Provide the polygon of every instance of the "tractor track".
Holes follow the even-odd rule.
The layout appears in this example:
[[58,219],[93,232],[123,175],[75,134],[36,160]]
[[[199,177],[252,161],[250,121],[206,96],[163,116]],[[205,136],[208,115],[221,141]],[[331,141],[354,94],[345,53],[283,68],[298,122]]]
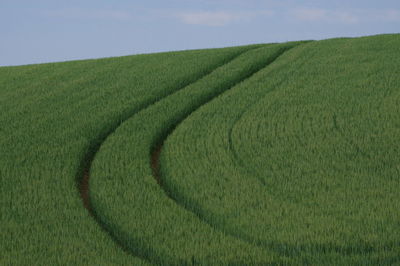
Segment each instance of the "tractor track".
[[[116,126],[101,138],[101,141],[97,141],[95,145],[90,149],[82,163],[82,169],[79,175],[79,190],[83,205],[98,224],[124,251],[134,256],[141,258],[147,262],[158,263],[161,259],[153,259],[135,250],[129,249],[124,243],[124,241],[115,236],[112,231],[108,229],[96,214],[90,201],[90,169],[93,161],[97,153],[102,145],[107,139],[111,135],[126,121],[131,118],[139,112],[144,110],[172,95],[178,92],[193,83],[195,83],[205,77],[218,68],[223,66],[229,63],[244,53],[257,48],[251,48],[253,49],[246,50],[236,55],[227,62],[213,69],[195,81],[180,88],[160,99],[152,102],[148,104],[139,110],[134,112],[120,121]],[[281,49],[277,54],[265,62],[233,84],[223,90],[191,110],[187,110],[185,116],[174,124],[163,137],[163,138],[156,143],[155,148],[150,151],[150,158],[149,167],[151,167],[154,178],[160,187],[170,199],[171,199],[178,205],[197,216],[200,220],[209,225],[216,230],[221,231],[221,229],[217,228],[207,221],[200,215],[189,208],[177,200],[169,193],[167,188],[164,186],[160,172],[160,154],[161,154],[164,142],[177,126],[185,120],[189,115],[198,110],[201,106],[205,105],[223,93],[240,83],[250,78],[257,73],[274,62],[292,47],[287,47]],[[248,242],[249,241],[233,234],[232,237]],[[223,232],[224,234],[231,235],[227,232]]]

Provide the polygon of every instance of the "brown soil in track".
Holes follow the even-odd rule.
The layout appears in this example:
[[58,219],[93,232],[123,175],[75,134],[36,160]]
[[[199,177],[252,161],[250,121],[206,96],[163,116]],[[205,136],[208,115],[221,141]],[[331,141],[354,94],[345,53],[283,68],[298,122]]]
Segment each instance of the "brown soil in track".
[[[82,162],[84,171],[79,173],[80,180],[78,187],[79,191],[84,207],[99,225],[103,231],[105,231],[124,252],[138,257],[148,262],[152,262],[156,261],[156,264],[162,264],[157,260],[136,247],[132,247],[131,245],[127,245],[127,239],[121,239],[119,235],[115,235],[113,230],[110,230],[107,225],[97,216],[95,209],[91,205],[89,189],[90,169],[94,156],[99,150],[100,146],[106,141],[107,137],[113,133],[120,125],[138,112],[138,111],[129,114],[105,134],[104,134],[93,144],[89,150],[91,151],[86,157],[86,159]],[[151,152],[150,157],[153,176],[160,187],[164,190],[168,197],[174,200],[162,183],[160,169],[160,161],[159,161],[164,139],[161,144],[156,146]],[[235,85],[247,79],[256,73],[256,72],[272,63],[276,58],[282,55],[287,49],[285,49],[280,53],[262,66],[255,70],[236,82]],[[162,100],[156,100],[139,109],[143,110],[152,105]],[[204,220],[201,216],[177,202],[176,203],[196,215],[202,220]],[[192,83],[194,83],[206,76],[216,69],[211,71]],[[190,83],[183,86],[179,89],[174,92],[176,92],[190,85]],[[243,53],[241,53],[235,57],[237,57]],[[223,64],[227,64],[228,62]],[[170,96],[168,95],[164,97]]]
[[83,202],[84,207],[86,208],[91,215],[93,215],[92,210],[90,205],[89,188],[89,169],[87,168],[85,168],[83,172],[83,177],[81,181],[80,192],[81,197]]
[[[135,115],[137,113],[162,100],[155,99],[154,101],[148,103],[137,110],[133,111],[125,116],[122,120],[111,129],[98,138],[96,142],[92,143],[89,149],[90,151],[82,162],[83,171],[78,173],[78,190],[84,207],[99,225],[103,231],[107,233],[121,249],[127,253],[138,257],[149,262],[155,260],[147,255],[135,250],[134,252],[126,245],[126,241],[120,239],[114,235],[112,230],[109,230],[106,224],[101,221],[97,216],[95,209],[92,207],[90,199],[89,183],[90,175],[90,168],[94,159],[95,154],[99,151],[100,147],[113,132],[124,122]],[[159,171],[160,169],[159,162],[159,158],[162,146],[163,145],[158,145],[151,153],[151,166],[153,173],[153,175],[159,185],[162,187],[162,184]],[[183,85],[175,91],[164,97],[166,97],[174,93],[179,91],[205,77],[211,73],[216,69],[228,63],[247,51],[247,50],[234,56],[227,61],[205,73],[200,77],[198,79]]]
[[159,158],[161,153],[162,147],[162,145],[159,145],[152,151],[151,156],[151,166],[153,173],[153,175],[159,185],[161,186],[160,169]]

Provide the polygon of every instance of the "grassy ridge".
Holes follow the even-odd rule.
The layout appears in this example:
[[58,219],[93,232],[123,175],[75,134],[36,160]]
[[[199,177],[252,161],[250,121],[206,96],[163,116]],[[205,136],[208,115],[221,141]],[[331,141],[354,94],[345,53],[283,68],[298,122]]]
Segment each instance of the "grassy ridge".
[[273,253],[261,249],[216,230],[204,222],[191,212],[184,209],[168,196],[157,183],[152,173],[150,158],[151,152],[176,124],[198,107],[268,64],[284,51],[297,44],[285,44],[265,47],[247,52],[231,62],[217,69],[209,75],[178,92],[160,101],[139,113],[124,123],[102,145],[91,167],[90,194],[95,212],[117,238],[135,253],[140,254],[151,262],[184,265],[195,263],[208,264],[247,263],[262,263],[277,262]]
[[[315,42],[262,45],[156,54],[16,67],[0,67],[0,265],[136,265],[159,264],[190,265],[260,264],[387,265],[400,263],[399,194],[400,159],[397,144],[400,134],[400,74],[398,66],[400,51],[400,35],[383,35],[356,39],[337,39]],[[94,217],[84,208],[79,192],[81,178],[90,166],[90,194]],[[157,163],[161,180],[157,182],[151,167],[152,154],[161,145],[161,156]]]
[[2,227],[0,238],[0,265],[26,265],[89,264],[98,265],[142,263],[142,260],[122,251],[88,214],[82,204],[77,187],[84,161],[103,138],[129,116],[152,103],[182,87],[193,82],[247,50],[258,46],[158,54],[62,63],[0,68],[0,223]]
[[343,39],[315,42],[289,51],[284,57],[297,56],[295,60],[283,67],[267,68],[250,80],[204,106],[181,124],[167,140],[161,156],[161,171],[164,183],[182,203],[218,228],[267,250],[272,250],[301,263],[324,264],[383,264],[400,263],[399,211],[399,167],[400,159],[396,142],[400,136],[399,125],[400,74],[398,68],[400,40],[399,34],[355,39]]

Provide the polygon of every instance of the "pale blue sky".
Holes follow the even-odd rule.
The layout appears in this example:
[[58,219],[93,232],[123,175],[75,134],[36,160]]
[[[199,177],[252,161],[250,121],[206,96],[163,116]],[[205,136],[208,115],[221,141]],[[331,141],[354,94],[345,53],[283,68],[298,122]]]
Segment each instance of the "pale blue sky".
[[137,1],[71,0],[67,1],[47,0],[0,0],[0,65],[16,65],[135,54],[177,50],[231,46],[256,43],[280,42],[294,40],[360,36],[384,33],[400,33],[400,0],[338,0],[332,1],[298,0],[177,0],[166,1],[156,0]]

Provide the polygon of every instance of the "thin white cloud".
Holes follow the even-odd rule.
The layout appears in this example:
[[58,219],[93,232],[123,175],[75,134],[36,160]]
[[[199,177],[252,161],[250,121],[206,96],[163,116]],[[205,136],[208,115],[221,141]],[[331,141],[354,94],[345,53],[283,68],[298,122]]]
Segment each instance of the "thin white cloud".
[[189,24],[197,25],[216,26],[223,26],[228,24],[235,20],[239,19],[239,17],[233,14],[232,14],[225,12],[190,12],[188,13],[182,13],[178,15],[184,23]]
[[357,14],[356,14],[349,12],[343,11],[339,11],[337,12],[333,12],[330,17],[329,20],[334,22],[338,22],[346,24],[354,24],[360,22],[360,16]]
[[323,9],[315,8],[300,8],[291,11],[292,15],[298,20],[305,21],[317,21],[324,20],[327,16],[327,11]]
[[400,9],[361,9],[339,10],[333,10],[314,8],[299,8],[288,11],[288,16],[293,19],[293,17],[296,21],[309,22],[321,22],[336,23],[351,24],[369,22],[374,22],[378,23],[385,22],[400,22]]
[[127,12],[118,10],[100,10],[98,9],[94,10],[84,9],[72,8],[67,9],[55,10],[50,10],[43,12],[46,16],[50,17],[54,17],[66,19],[78,19],[99,20],[97,19],[104,20],[119,20],[124,21],[128,20],[132,18],[131,14]]
[[400,9],[387,9],[385,10],[377,11],[375,17],[380,20],[382,21],[389,22],[400,22]]
[[264,11],[242,12],[216,11],[198,11],[196,12],[181,12],[176,14],[176,17],[186,24],[196,25],[211,26],[225,26],[234,22],[248,20],[258,16],[269,16],[274,13],[271,11]]
[[298,22],[327,23],[353,24],[369,22],[373,22],[382,23],[382,22],[395,23],[400,22],[400,9],[345,9],[341,10],[335,9],[311,8],[296,8],[292,9],[289,7],[285,10],[261,10],[235,11],[231,10],[213,11],[182,11],[171,9],[163,9],[159,10],[149,9],[144,9],[139,12],[137,9],[125,10],[91,9],[86,9],[74,8],[42,11],[41,14],[48,17],[67,19],[92,20],[101,20],[130,21],[139,19],[143,21],[152,21],[168,19],[178,19],[181,23],[193,25],[200,25],[214,27],[220,27],[239,22],[250,22],[255,19],[276,17],[280,20],[286,20]]
[[335,11],[325,9],[315,8],[300,8],[289,11],[289,15],[295,18],[295,20],[303,21],[316,22],[336,22],[349,24],[353,23],[357,23],[359,21],[359,17],[355,14],[350,12],[344,11],[339,11],[333,10]]

